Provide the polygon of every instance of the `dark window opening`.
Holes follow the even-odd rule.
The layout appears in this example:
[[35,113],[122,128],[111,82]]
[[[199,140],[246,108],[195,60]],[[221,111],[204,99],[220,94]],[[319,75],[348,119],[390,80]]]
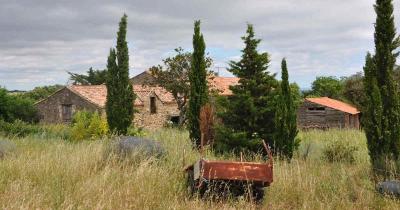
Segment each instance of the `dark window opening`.
[[307,109],[310,111],[325,111],[325,107],[311,107]]
[[173,125],[178,125],[179,123],[179,116],[171,116],[170,118],[170,122],[171,121]]
[[157,113],[156,102],[156,98],[154,97],[150,97],[150,113],[153,114]]
[[70,104],[63,104],[62,107],[62,120],[65,122],[70,122],[72,118],[72,105]]

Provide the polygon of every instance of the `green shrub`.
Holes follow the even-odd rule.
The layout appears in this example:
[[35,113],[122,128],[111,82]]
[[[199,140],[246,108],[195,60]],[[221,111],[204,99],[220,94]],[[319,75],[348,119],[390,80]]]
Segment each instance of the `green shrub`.
[[7,122],[13,122],[16,120],[21,120],[27,122],[33,123],[38,121],[36,108],[32,99],[26,98],[19,95],[14,95],[8,94],[6,89],[0,87],[0,118]]
[[0,120],[0,134],[11,137],[24,137],[31,134],[35,134],[42,133],[44,129],[39,126],[31,124],[18,120],[14,121],[13,123],[5,122],[4,120]]
[[74,141],[85,140],[91,139],[92,140],[100,138],[106,135],[107,135],[108,131],[109,131],[107,121],[103,118],[100,116],[98,112],[78,111],[79,112],[75,113],[72,121],[70,139]]
[[355,146],[346,144],[346,143],[338,141],[334,141],[330,143],[323,149],[323,159],[330,162],[337,162],[354,163],[355,161],[355,154],[353,153],[357,152],[358,148]]
[[134,126],[130,126],[129,128],[128,126],[127,135],[128,136],[145,136],[146,133],[144,132],[143,128],[136,127]]

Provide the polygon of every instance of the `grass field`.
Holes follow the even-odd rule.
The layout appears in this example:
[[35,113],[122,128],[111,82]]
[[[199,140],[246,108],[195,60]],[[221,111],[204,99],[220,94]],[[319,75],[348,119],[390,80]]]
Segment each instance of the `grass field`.
[[[186,192],[183,169],[183,153],[185,149],[186,165],[199,158],[199,154],[192,150],[186,132],[170,129],[157,130],[146,135],[163,143],[167,150],[167,158],[160,160],[152,159],[134,163],[130,162],[120,162],[113,158],[105,158],[104,153],[110,144],[105,140],[75,143],[53,138],[33,137],[8,139],[4,137],[0,138],[14,142],[16,146],[13,152],[0,162],[0,209],[7,209],[253,209],[257,208],[266,209],[400,209],[400,201],[382,197],[374,192],[374,184],[371,180],[369,164],[364,133],[357,131],[344,131],[334,130],[325,132],[313,131],[300,133],[301,145],[292,162],[275,160],[274,171],[274,182],[266,191],[264,202],[261,207],[248,202],[241,198],[224,202],[214,202],[196,199],[189,199]],[[353,145],[357,147],[354,163],[330,163],[322,158],[323,148],[332,141],[339,141],[346,145]],[[236,159],[231,155],[216,158],[208,151],[207,158]],[[249,159],[261,159],[258,155]]]

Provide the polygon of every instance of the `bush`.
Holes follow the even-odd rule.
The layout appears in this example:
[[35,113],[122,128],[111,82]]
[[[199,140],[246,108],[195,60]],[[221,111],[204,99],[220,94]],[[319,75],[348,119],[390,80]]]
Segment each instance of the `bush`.
[[330,162],[337,162],[354,163],[355,161],[355,155],[354,153],[359,149],[355,146],[349,145],[343,142],[338,141],[334,141],[329,144],[323,149],[323,159]]
[[137,136],[141,137],[145,136],[145,132],[144,132],[143,128],[139,128],[134,126],[130,126],[129,128],[128,126],[127,132],[127,136]]
[[103,118],[100,116],[98,112],[78,111],[78,112],[74,114],[72,122],[71,132],[70,136],[71,140],[77,141],[81,140],[90,139],[92,140],[103,137],[103,136],[107,135],[108,131],[109,131],[107,121]]
[[28,98],[25,98],[19,95],[14,95],[8,94],[4,88],[0,88],[0,119],[3,119],[4,121],[12,123],[16,120],[21,120],[26,122],[30,122],[30,123],[38,121],[37,115],[37,111],[33,100]]
[[13,121],[15,122],[13,123],[5,122],[4,120],[0,120],[0,133],[3,135],[11,137],[24,137],[31,134],[35,134],[42,133],[44,129],[39,126],[27,123],[20,120]]

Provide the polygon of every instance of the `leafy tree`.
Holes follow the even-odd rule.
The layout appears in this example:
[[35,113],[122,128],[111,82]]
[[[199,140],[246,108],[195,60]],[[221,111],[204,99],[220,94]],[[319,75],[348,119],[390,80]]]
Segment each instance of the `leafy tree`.
[[87,75],[83,74],[79,74],[70,72],[67,73],[70,75],[70,80],[74,82],[72,83],[75,85],[96,85],[105,84],[107,75],[107,69],[101,70],[93,70],[92,66],[87,72]]
[[[188,52],[184,52],[183,48],[179,48],[175,49],[176,54],[175,56],[167,58],[163,60],[164,66],[154,66],[150,68],[150,71],[154,77],[154,81],[149,81],[145,83],[152,85],[158,85],[164,88],[172,94],[178,106],[180,112],[179,117],[179,125],[182,126],[186,122],[186,118],[187,104],[190,90],[189,73],[192,67],[192,53]],[[212,60],[210,57],[206,57],[206,69],[210,68],[212,64]],[[207,69],[207,75],[211,76],[212,72]]]
[[315,96],[324,97],[328,97],[336,99],[341,99],[342,95],[343,87],[341,81],[335,77],[331,76],[325,77],[326,76],[321,76],[316,78],[316,79],[312,84],[312,89],[310,93],[308,94]]
[[8,94],[6,89],[0,87],[0,119],[9,122],[13,122],[16,120],[20,120],[26,122],[37,122],[37,111],[33,100],[29,98],[24,97],[21,95],[14,95]]
[[126,39],[127,25],[127,16],[123,15],[119,24],[119,29],[116,49],[110,49],[110,53],[108,58],[107,67],[108,71],[106,84],[107,88],[107,95],[106,106],[107,120],[110,130],[111,131],[120,134],[127,134],[127,129],[132,123],[134,111],[133,104],[135,97],[133,92],[132,85],[129,80],[129,62],[128,47]]
[[299,144],[295,141],[298,132],[297,127],[297,118],[296,111],[297,113],[297,108],[293,99],[292,91],[291,90],[288,79],[289,78],[288,73],[286,61],[284,58],[281,65],[282,71],[282,80],[280,84],[280,93],[278,97],[278,101],[275,116],[275,127],[274,144],[275,152],[279,153],[281,156],[286,158],[290,160],[293,156],[293,152]]
[[191,71],[189,72],[190,92],[190,97],[188,111],[188,125],[190,136],[195,146],[199,147],[201,142],[200,141],[200,127],[199,123],[200,115],[200,111],[201,107],[207,103],[208,99],[208,94],[207,73],[206,69],[205,48],[206,48],[203,36],[200,31],[200,20],[194,22],[193,48],[193,53],[191,63]]
[[32,90],[22,94],[23,97],[29,98],[35,101],[38,101],[46,98],[57,91],[63,88],[65,86],[56,84],[57,85],[55,85],[36,87]]
[[221,120],[222,124],[216,128],[215,147],[216,151],[233,151],[238,152],[242,150],[247,151],[258,151],[262,148],[261,139],[268,141],[271,146],[274,132],[275,95],[275,91],[278,87],[278,82],[274,79],[275,75],[271,75],[268,71],[268,66],[270,61],[268,53],[258,53],[257,48],[261,40],[255,38],[254,30],[252,25],[248,23],[246,35],[241,39],[245,42],[245,47],[242,51],[241,61],[236,62],[231,60],[229,71],[239,78],[238,85],[229,87],[232,91],[232,96],[221,98],[219,100],[219,105],[220,109],[217,113]]
[[398,160],[400,149],[400,106],[396,84],[393,78],[393,72],[398,52],[393,52],[400,46],[400,40],[396,33],[393,12],[393,5],[391,0],[377,0],[375,6],[376,18],[374,38],[375,44],[375,56],[367,55],[365,69],[365,90],[367,94],[367,108],[364,114],[364,120],[367,137],[369,151],[374,169],[382,167],[386,170],[388,165],[386,160]]
[[363,84],[364,78],[363,74],[360,72],[357,73],[348,77],[343,78],[343,96],[346,100],[347,101],[354,105],[359,109],[362,110],[364,106],[366,98],[366,97]]

